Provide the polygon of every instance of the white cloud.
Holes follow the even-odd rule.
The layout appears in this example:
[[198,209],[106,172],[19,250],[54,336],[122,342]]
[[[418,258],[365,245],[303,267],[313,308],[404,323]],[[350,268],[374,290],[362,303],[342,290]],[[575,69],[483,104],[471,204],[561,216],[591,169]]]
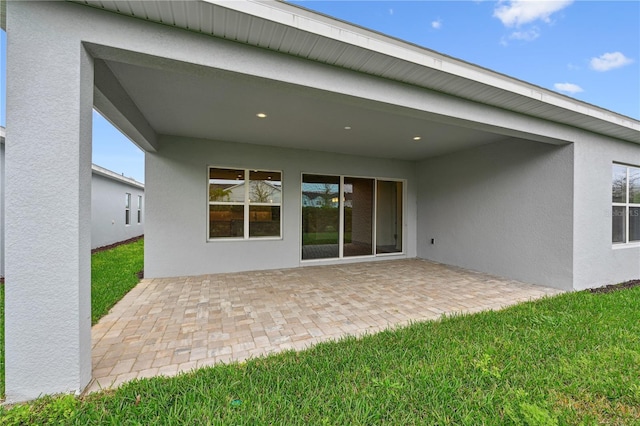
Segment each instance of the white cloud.
[[392,15],[394,14],[394,10],[393,9],[389,9],[389,14]]
[[556,90],[573,94],[583,92],[584,90],[579,86],[575,84],[569,83],[555,83],[554,86]]
[[432,28],[435,29],[440,29],[442,26],[442,20],[440,19],[433,21],[431,23]]
[[612,52],[610,53],[605,53],[599,57],[595,57],[590,60],[590,67],[595,70],[602,72],[621,67],[632,63],[633,60],[624,56],[621,52]]
[[505,47],[509,45],[509,40],[532,41],[536,39],[540,36],[540,32],[538,27],[533,27],[529,29],[521,31],[516,31],[512,32],[509,36],[501,37],[500,44]]
[[515,31],[509,35],[509,39],[515,40],[532,41],[538,38],[540,35],[539,29],[536,26],[530,29],[525,31]]
[[501,20],[504,25],[508,27],[518,26],[539,20],[549,23],[552,14],[565,8],[571,4],[574,0],[499,0],[498,4],[494,10],[493,16]]

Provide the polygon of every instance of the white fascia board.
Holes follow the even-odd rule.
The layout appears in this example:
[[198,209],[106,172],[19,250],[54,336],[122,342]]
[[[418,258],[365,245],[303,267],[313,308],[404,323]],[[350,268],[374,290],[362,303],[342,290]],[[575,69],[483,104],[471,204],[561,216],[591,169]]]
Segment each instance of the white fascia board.
[[134,187],[144,190],[144,184],[135,180],[135,179],[123,176],[116,173],[112,171],[92,163],[92,173],[98,175],[120,182],[128,185]]
[[201,0],[201,1],[295,28],[313,34],[369,50],[412,63],[510,92],[598,119],[635,130],[640,132],[640,122],[628,117],[566,96],[538,86],[439,53],[407,42],[293,5],[271,0],[264,1],[254,0],[241,1],[233,0]]

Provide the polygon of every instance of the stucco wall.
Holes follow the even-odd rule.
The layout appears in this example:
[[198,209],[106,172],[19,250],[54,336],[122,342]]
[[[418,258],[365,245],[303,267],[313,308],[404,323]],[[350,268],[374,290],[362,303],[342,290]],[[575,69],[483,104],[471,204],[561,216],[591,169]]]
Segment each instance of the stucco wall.
[[640,145],[622,142],[596,135],[585,133],[576,144],[575,153],[575,182],[574,263],[575,289],[581,289],[605,285],[640,278],[640,245],[623,247],[619,246],[614,247],[612,243],[611,193],[612,179],[612,163],[617,162],[640,166]]
[[490,273],[519,280],[568,290],[572,288],[573,195],[573,145],[561,147],[534,142],[512,139],[420,162],[418,166],[419,191],[418,196],[418,257]]
[[[95,248],[132,238],[144,234],[144,190],[140,188],[93,173],[92,178],[92,220],[91,247]],[[131,193],[130,225],[125,225],[125,193]],[[137,222],[137,208],[138,196],[143,196],[141,222]]]
[[[145,188],[147,224],[145,243],[145,277],[195,275],[208,273],[295,267],[301,266],[301,173],[338,174],[356,176],[407,179],[405,190],[405,253],[397,257],[416,257],[416,201],[415,164],[411,162],[368,158],[318,152],[277,148],[253,145],[199,140],[166,136],[161,138],[158,153],[146,153],[146,183]],[[256,241],[219,241],[207,242],[208,180],[208,166],[234,167],[283,171],[283,236],[282,240]]]
[[4,194],[5,176],[4,167],[5,149],[4,142],[0,142],[0,276],[4,277],[4,225]]

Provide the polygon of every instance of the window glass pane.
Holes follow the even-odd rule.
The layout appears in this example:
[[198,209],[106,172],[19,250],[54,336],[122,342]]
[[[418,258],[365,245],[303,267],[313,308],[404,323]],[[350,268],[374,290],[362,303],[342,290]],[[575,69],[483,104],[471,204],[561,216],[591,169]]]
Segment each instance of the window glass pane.
[[629,167],[629,180],[628,184],[629,188],[629,203],[635,203],[640,204],[640,168]]
[[209,205],[209,238],[236,237],[243,237],[244,233],[244,206],[240,205]]
[[130,193],[126,193],[125,196],[125,206],[126,208],[130,208],[131,202],[131,195]]
[[627,167],[616,165],[613,166],[612,181],[612,202],[625,203],[627,202],[626,196],[627,192],[626,172]]
[[403,227],[402,218],[403,214],[402,209],[403,202],[402,197],[403,192],[402,187],[402,182],[384,181],[377,181],[377,205],[376,236],[376,253],[389,253],[402,252],[402,231]]
[[640,207],[629,207],[629,242],[634,241],[640,241]]
[[344,203],[344,224],[343,253],[344,257],[353,256],[373,255],[373,217],[374,179],[369,179],[344,177],[343,199]]
[[209,202],[245,202],[244,170],[229,169],[211,168],[209,179]]
[[334,258],[339,256],[339,194],[340,178],[336,176],[303,175],[302,188],[302,259]]
[[612,211],[612,239],[613,243],[626,243],[626,207],[618,206],[613,206]]
[[280,206],[249,206],[249,237],[280,237]]
[[281,204],[281,199],[282,186],[281,181],[281,172],[256,171],[250,171],[250,185],[249,198],[251,203],[260,203]]

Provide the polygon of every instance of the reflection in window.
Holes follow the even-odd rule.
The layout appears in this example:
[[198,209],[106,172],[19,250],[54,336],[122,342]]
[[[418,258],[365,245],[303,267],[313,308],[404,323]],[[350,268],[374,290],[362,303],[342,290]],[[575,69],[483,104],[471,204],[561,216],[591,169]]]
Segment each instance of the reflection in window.
[[339,257],[339,231],[340,223],[339,198],[340,176],[303,175],[302,186],[302,260],[311,259],[334,258]]
[[640,241],[640,168],[631,166],[614,164],[612,170],[612,242],[622,244]]
[[375,181],[372,179],[345,177],[343,190],[344,218],[343,255],[346,257],[354,256],[373,255],[373,249],[374,189]]
[[209,238],[238,238],[281,237],[282,172],[238,169],[209,168]]
[[129,225],[131,221],[131,211],[130,213],[131,207],[131,194],[126,192],[125,197],[125,225]]
[[379,180],[377,183],[377,210],[376,233],[376,254],[402,252],[403,248],[402,233],[403,219],[403,187],[402,182],[396,181],[385,181]]
[[403,249],[402,229],[403,225],[403,183],[399,181],[387,181],[365,178],[316,175],[304,174],[302,178],[302,260],[370,256],[381,254],[401,253]]

